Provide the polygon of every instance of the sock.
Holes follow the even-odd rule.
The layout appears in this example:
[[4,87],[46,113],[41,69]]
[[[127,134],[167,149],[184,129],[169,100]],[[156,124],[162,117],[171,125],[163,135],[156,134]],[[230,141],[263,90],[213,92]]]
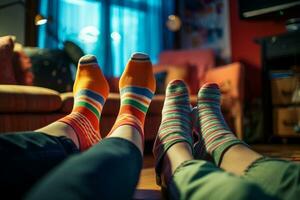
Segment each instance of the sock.
[[79,142],[80,150],[84,151],[101,140],[99,129],[99,122],[101,114],[102,109],[109,92],[109,87],[107,82],[98,64],[95,56],[87,55],[82,57],[79,61],[77,70],[76,79],[73,88],[74,100],[74,104],[73,109],[71,113],[58,121],[63,122],[71,126],[74,130],[78,138]]
[[236,138],[234,134],[230,130],[223,117],[220,106],[220,100],[221,94],[218,85],[213,83],[209,83],[204,85],[203,85],[198,94],[198,111],[200,127],[200,132],[202,135],[202,139],[207,151],[213,158],[216,164],[219,165],[222,157],[225,151],[230,147],[236,144],[244,144],[243,142]]
[[119,113],[115,123],[112,129],[109,134],[110,136],[114,131],[115,129],[123,125],[129,125],[135,127],[138,131],[142,137],[142,141],[144,141],[144,127],[145,117],[147,112],[156,88],[156,84],[152,69],[152,65],[148,56],[148,55],[141,53],[134,53],[131,58],[128,62],[126,67],[120,79],[119,84],[121,103]]
[[206,147],[204,141],[200,132],[201,131],[200,128],[198,112],[198,107],[196,106],[192,108],[192,112],[193,130],[194,141],[195,141],[193,148],[194,148],[194,158],[197,159],[205,160],[209,160],[209,155],[206,150]]
[[169,83],[166,89],[166,95],[162,112],[162,121],[154,144],[153,153],[156,163],[156,169],[157,179],[159,186],[161,181],[159,175],[161,174],[160,170],[162,161],[164,155],[171,146],[177,143],[181,142],[185,142],[189,144],[193,151],[192,123],[191,116],[191,110],[189,98],[189,93],[186,84],[180,80],[176,80]]

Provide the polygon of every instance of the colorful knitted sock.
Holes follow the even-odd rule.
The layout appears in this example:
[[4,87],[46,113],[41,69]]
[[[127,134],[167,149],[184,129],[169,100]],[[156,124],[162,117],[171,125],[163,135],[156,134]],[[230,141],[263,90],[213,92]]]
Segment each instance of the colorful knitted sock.
[[114,131],[115,129],[123,125],[129,125],[135,127],[138,131],[142,137],[142,141],[144,141],[144,127],[145,117],[153,96],[156,88],[156,84],[152,69],[152,65],[149,59],[148,55],[141,53],[134,53],[128,63],[120,79],[119,83],[121,102],[119,113],[115,123],[112,129],[109,134],[110,136]]
[[107,82],[98,64],[95,56],[87,55],[82,57],[79,61],[77,70],[76,79],[73,88],[74,100],[74,104],[73,109],[71,113],[58,121],[63,122],[71,126],[74,130],[78,138],[79,142],[80,150],[86,150],[94,144],[100,141],[101,138],[99,130],[99,122],[101,114],[102,109],[109,92],[109,87]]
[[192,108],[192,112],[193,130],[193,134],[195,143],[194,144],[194,158],[196,159],[207,160],[211,160],[208,153],[207,153],[205,144],[201,133],[199,121],[198,111],[198,107],[196,106]]
[[213,158],[216,164],[219,165],[223,155],[226,150],[230,147],[236,144],[244,144],[243,142],[236,138],[234,134],[230,130],[223,117],[220,106],[220,100],[221,94],[218,85],[213,83],[210,83],[203,85],[198,94],[198,109],[200,128],[200,133],[202,134],[203,142],[205,146],[207,151]]
[[162,121],[154,144],[153,151],[154,156],[156,163],[157,184],[162,184],[159,176],[161,173],[161,166],[164,155],[172,145],[181,142],[185,142],[190,145],[192,151],[193,149],[192,124],[191,115],[191,110],[189,98],[189,93],[186,84],[180,80],[176,80],[169,83],[166,89],[166,95],[162,112]]

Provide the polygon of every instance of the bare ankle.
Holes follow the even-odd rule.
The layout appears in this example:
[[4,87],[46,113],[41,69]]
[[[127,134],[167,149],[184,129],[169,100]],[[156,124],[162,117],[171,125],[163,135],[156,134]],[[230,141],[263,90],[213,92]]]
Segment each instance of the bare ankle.
[[231,172],[237,175],[243,175],[244,171],[256,160],[263,156],[262,155],[254,151],[245,145],[239,144],[231,147],[225,152],[221,161],[220,166],[220,167],[226,171]]
[[184,142],[180,142],[175,144],[168,149],[163,159],[161,174],[162,183],[163,185],[167,185],[175,171],[183,162],[194,159],[193,157],[191,148],[188,143]]

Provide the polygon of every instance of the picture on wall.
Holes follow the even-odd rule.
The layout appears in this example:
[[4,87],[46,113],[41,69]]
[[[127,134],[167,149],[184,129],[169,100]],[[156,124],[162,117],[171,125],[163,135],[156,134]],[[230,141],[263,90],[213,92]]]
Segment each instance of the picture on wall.
[[216,55],[218,59],[220,59],[224,62],[230,62],[231,56],[230,46],[229,19],[229,0],[184,0],[180,6],[183,8],[181,13],[182,19],[181,40],[181,47],[186,49],[197,48],[210,48],[214,50]]

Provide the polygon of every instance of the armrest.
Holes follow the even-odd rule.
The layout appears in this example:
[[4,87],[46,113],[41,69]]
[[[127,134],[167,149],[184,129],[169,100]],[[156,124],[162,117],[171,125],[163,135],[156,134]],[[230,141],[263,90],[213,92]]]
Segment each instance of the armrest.
[[203,84],[206,82],[213,82],[217,83],[220,87],[221,92],[227,96],[232,96],[230,97],[235,98],[241,101],[243,101],[244,97],[244,68],[242,64],[238,62],[231,64],[214,68],[209,70],[206,74],[204,80],[201,84]]
[[14,85],[0,85],[0,113],[15,112],[13,113],[20,112],[45,112],[56,111],[61,107],[62,103],[59,93],[53,90],[45,88],[32,86]]

